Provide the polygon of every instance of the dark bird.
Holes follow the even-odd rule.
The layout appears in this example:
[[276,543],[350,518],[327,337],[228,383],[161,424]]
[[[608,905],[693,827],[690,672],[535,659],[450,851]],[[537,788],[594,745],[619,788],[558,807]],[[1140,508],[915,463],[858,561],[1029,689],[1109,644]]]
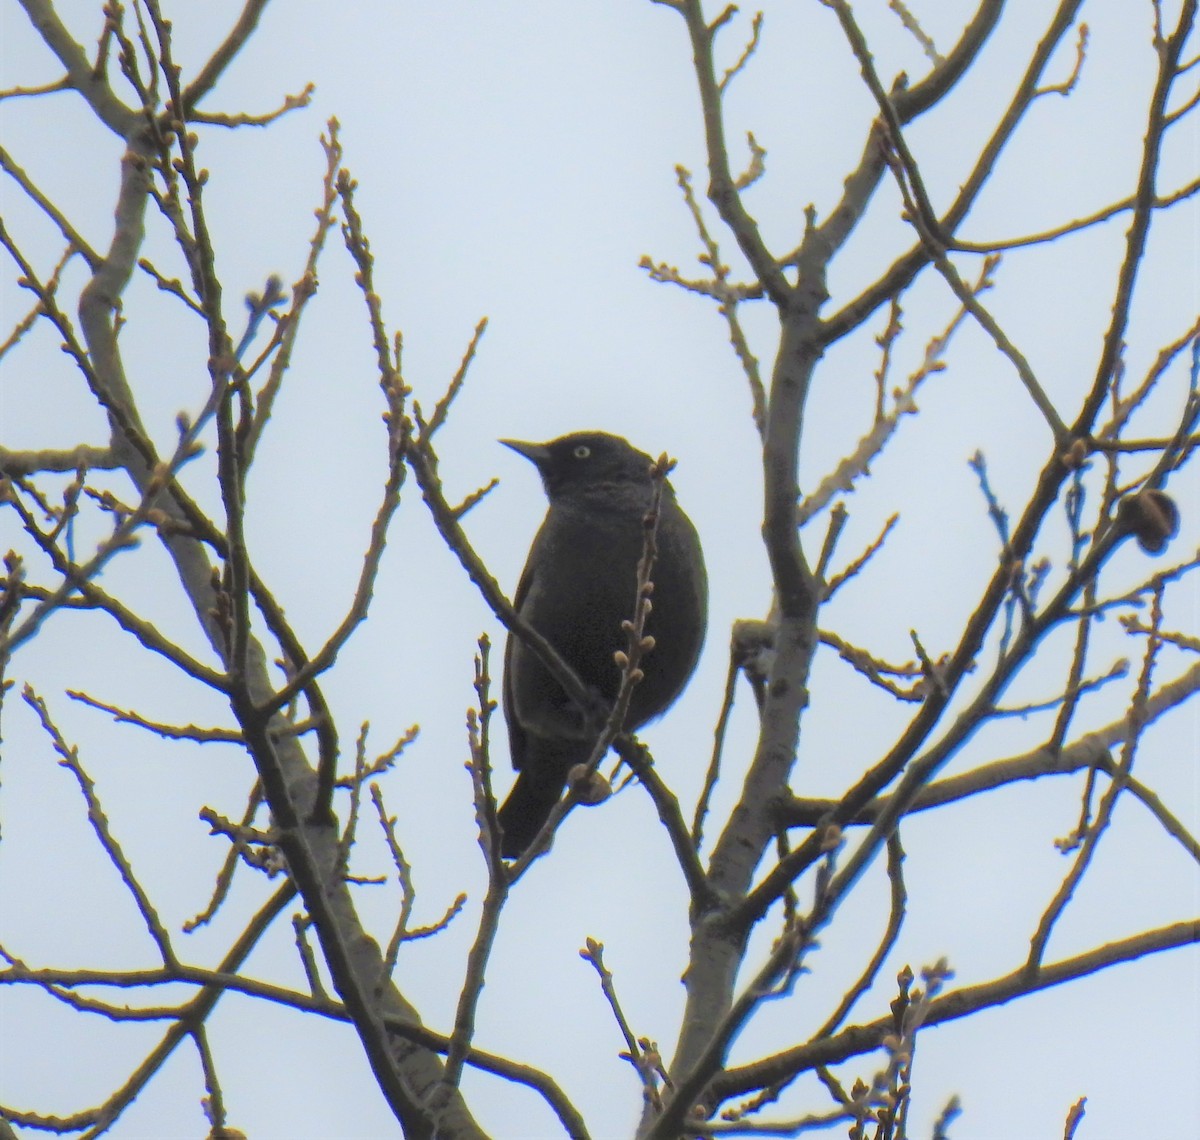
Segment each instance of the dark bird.
[[[644,545],[644,520],[653,503],[652,459],[622,438],[599,432],[580,432],[541,444],[501,440],[537,466],[550,506],[534,540],[517,589],[514,605],[523,617],[553,645],[603,707],[613,706],[622,676],[613,654],[627,647],[621,623],[634,617],[637,567]],[[504,858],[518,858],[532,842],[564,790],[571,768],[587,761],[597,734],[586,717],[526,644],[510,633],[506,644],[503,700],[513,766],[520,775],[499,812]],[[634,689],[624,729],[632,732],[664,712],[680,693],[694,670],[706,632],[707,578],[700,543],[693,524],[678,504],[670,484],[664,482],[657,532],[657,556],[652,575],[654,593],[645,631],[656,640],[640,663],[644,676]]]

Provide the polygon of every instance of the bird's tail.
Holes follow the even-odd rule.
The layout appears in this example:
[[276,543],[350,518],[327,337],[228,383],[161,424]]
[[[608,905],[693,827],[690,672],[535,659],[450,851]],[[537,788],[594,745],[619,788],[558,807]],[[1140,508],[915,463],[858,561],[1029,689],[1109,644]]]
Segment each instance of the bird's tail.
[[518,859],[534,839],[546,821],[565,788],[568,767],[563,767],[560,773],[540,766],[536,769],[526,767],[519,775],[507,798],[498,811],[498,820],[503,833],[501,843],[501,855],[507,859]]

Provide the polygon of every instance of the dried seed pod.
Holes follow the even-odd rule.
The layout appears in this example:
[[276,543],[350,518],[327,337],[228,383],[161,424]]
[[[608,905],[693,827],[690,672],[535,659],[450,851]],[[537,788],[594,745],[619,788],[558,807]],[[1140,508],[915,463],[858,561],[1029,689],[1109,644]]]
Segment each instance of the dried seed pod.
[[1135,536],[1140,547],[1148,554],[1159,555],[1178,531],[1180,520],[1179,510],[1172,499],[1163,491],[1152,488],[1145,488],[1122,500],[1117,509],[1116,522],[1122,533],[1129,533]]

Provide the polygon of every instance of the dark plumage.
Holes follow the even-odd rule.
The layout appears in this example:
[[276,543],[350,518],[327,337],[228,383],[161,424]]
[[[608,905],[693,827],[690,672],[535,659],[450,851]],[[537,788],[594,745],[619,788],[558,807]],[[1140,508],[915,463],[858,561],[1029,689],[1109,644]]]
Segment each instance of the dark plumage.
[[[583,431],[542,444],[502,441],[538,466],[550,507],[533,543],[517,589],[515,606],[525,619],[555,647],[587,687],[609,706],[616,699],[621,673],[612,656],[626,645],[621,623],[634,615],[637,565],[643,549],[643,521],[652,502],[651,458],[618,436]],[[533,840],[562,793],[572,766],[586,762],[595,739],[585,731],[583,715],[529,648],[510,633],[506,644],[503,700],[513,766],[520,775],[499,812],[505,858],[518,858]],[[653,601],[645,630],[656,639],[654,647],[641,661],[644,677],[634,690],[625,729],[632,732],[664,712],[680,693],[695,667],[706,632],[707,578],[698,535],[667,482],[664,487],[658,526]]]

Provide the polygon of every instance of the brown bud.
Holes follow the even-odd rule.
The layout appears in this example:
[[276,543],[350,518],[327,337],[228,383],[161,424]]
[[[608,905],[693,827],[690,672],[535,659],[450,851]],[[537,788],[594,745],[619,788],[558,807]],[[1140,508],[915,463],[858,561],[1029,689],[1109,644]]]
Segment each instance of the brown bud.
[[1076,470],[1082,466],[1088,454],[1088,445],[1084,437],[1077,437],[1060,457],[1060,461],[1070,470]]
[[829,824],[824,829],[821,836],[820,844],[820,848],[823,853],[827,853],[831,851],[836,850],[842,841],[842,830],[835,824]]
[[595,806],[611,796],[612,788],[608,780],[598,772],[588,772],[586,765],[575,765],[569,775],[569,781],[579,803],[584,806]]

